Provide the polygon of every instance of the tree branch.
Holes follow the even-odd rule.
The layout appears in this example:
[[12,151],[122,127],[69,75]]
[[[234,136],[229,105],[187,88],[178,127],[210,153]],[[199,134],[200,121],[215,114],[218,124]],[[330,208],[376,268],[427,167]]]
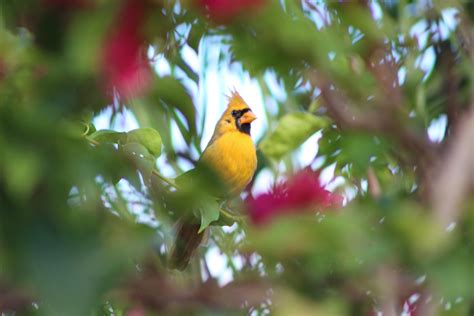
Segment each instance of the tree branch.
[[445,227],[451,223],[456,222],[462,210],[462,204],[467,195],[474,188],[474,142],[474,104],[472,104],[471,109],[466,116],[462,118],[457,129],[454,134],[447,152],[436,168],[437,172],[432,183],[430,195],[434,215],[438,222]]

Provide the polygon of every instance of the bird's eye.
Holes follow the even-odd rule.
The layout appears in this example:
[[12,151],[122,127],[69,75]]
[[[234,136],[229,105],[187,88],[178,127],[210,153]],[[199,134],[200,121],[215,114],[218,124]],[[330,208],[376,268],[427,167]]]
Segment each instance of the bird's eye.
[[235,117],[237,115],[237,111],[235,110],[234,109],[231,113],[231,115]]

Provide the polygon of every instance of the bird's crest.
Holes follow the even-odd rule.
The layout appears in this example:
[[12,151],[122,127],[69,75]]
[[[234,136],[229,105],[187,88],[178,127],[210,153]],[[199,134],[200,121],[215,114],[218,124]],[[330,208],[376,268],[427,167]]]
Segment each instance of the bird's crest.
[[238,90],[233,89],[233,91],[231,91],[231,95],[226,97],[228,97],[229,104],[228,102],[228,108],[235,107],[243,105],[246,105],[246,103],[237,91]]

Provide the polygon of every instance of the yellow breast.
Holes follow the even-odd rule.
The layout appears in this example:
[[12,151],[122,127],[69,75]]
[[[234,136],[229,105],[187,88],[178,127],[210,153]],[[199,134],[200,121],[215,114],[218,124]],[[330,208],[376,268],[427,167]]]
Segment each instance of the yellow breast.
[[257,164],[256,149],[250,136],[246,134],[237,131],[235,132],[229,132],[224,134],[218,138],[207,147],[203,154],[202,160],[215,169],[220,176],[222,181],[226,183],[230,189],[229,195],[237,195],[243,190],[251,180],[254,174]]

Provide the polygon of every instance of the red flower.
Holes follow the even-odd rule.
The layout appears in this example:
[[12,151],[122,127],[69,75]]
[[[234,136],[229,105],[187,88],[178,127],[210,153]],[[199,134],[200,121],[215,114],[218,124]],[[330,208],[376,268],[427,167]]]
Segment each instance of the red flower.
[[225,23],[229,22],[237,16],[247,14],[250,12],[254,11],[263,5],[265,0],[197,0],[198,5],[204,12],[209,18],[218,23]]
[[143,93],[149,87],[151,75],[150,69],[146,54],[146,47],[142,45],[144,41],[143,35],[141,29],[146,12],[145,3],[141,0],[125,0],[125,4],[122,8],[104,46],[103,55],[103,72],[105,77],[106,85],[109,90],[115,88],[120,95],[126,98]]
[[324,188],[319,181],[319,173],[313,171],[309,169],[304,169],[292,177],[285,181],[275,185],[270,192],[259,195],[255,198],[250,196],[247,200],[247,206],[251,220],[255,224],[262,224],[266,223],[271,219],[277,216],[312,211],[318,211],[330,207],[338,207],[342,206],[343,197],[332,193]]

